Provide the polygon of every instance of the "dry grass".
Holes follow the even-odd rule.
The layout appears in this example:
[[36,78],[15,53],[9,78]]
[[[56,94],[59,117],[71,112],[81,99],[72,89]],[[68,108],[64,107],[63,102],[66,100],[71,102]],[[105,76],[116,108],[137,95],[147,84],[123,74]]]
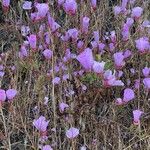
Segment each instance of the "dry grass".
[[[1,47],[0,51],[5,53],[5,59],[1,62],[5,67],[5,74],[4,78],[0,79],[0,84],[2,89],[13,88],[17,89],[19,94],[15,100],[11,103],[7,103],[3,104],[0,114],[0,150],[37,150],[39,143],[38,137],[40,136],[38,132],[33,126],[33,120],[43,114],[50,122],[48,128],[48,139],[47,143],[53,146],[54,150],[78,150],[81,145],[86,145],[89,150],[150,150],[150,116],[149,112],[150,108],[150,95],[145,92],[142,86],[139,91],[136,91],[136,99],[125,106],[116,106],[114,102],[115,98],[120,97],[120,93],[124,88],[116,87],[108,89],[103,89],[96,80],[91,84],[82,80],[81,77],[76,77],[72,76],[72,72],[80,69],[79,64],[74,60],[67,64],[69,74],[70,78],[67,82],[63,81],[58,85],[53,86],[51,78],[46,77],[47,71],[55,65],[64,55],[65,45],[49,32],[51,34],[52,44],[48,47],[53,50],[53,57],[51,61],[46,61],[41,57],[41,53],[32,54],[32,51],[30,57],[23,61],[18,58],[18,54],[19,48],[23,41],[23,39],[19,31],[20,25],[24,24],[30,26],[31,32],[35,32],[39,29],[39,24],[32,24],[27,13],[24,12],[20,7],[22,1],[14,1],[11,6],[9,14],[1,16],[6,21],[1,23],[0,28],[0,41]],[[135,31],[129,41],[123,43],[121,40],[120,30],[121,26],[124,21],[124,17],[114,18],[112,10],[113,6],[120,3],[120,1],[98,0],[97,10],[94,13],[90,8],[88,0],[84,0],[82,3],[78,0],[78,13],[73,17],[69,17],[65,15],[62,9],[58,9],[57,6],[56,1],[52,0],[49,4],[52,15],[62,27],[59,31],[63,32],[70,28],[79,27],[81,16],[86,15],[90,17],[90,28],[87,36],[83,37],[87,47],[88,46],[93,37],[92,36],[92,32],[99,29],[101,40],[105,33],[116,29],[118,42],[116,49],[117,50],[131,49],[134,54],[134,58],[127,63],[123,70],[124,72],[123,80],[126,86],[127,84],[127,79],[131,78],[131,84],[133,87],[134,80],[141,77],[141,69],[148,65],[150,66],[150,55],[139,56],[136,52],[134,40],[142,36],[146,36],[146,32],[138,32],[135,25]],[[140,108],[145,112],[140,126],[134,126],[132,123],[132,109]],[[70,126],[74,126],[80,129],[80,135],[75,140],[71,141],[66,138],[65,132]],[[150,18],[150,13],[149,0],[144,0],[144,4],[142,0],[137,0],[136,5],[145,8],[143,18]],[[62,115],[59,110],[58,104],[63,101],[67,103],[70,107]],[[111,58],[111,54],[107,53],[102,58],[103,61],[107,61]],[[138,70],[134,76],[128,70],[133,67]],[[66,96],[66,90],[72,90],[76,93],[70,96]],[[44,105],[44,99],[45,95],[49,97],[48,106]],[[79,54],[75,46],[70,44],[72,52]],[[81,88],[82,83],[87,86],[87,91],[83,92]],[[63,72],[61,71],[55,75],[53,71],[52,79],[54,76],[62,76]],[[11,71],[10,66],[16,65],[16,71]],[[9,43],[12,47],[4,49],[4,44],[7,45]],[[11,33],[15,38],[12,40],[9,39]],[[56,127],[56,133],[50,130]],[[17,25],[16,24],[19,20],[23,22]],[[4,35],[2,34],[2,30],[5,30]],[[69,121],[64,120],[68,117]],[[3,37],[7,34],[6,38]]]

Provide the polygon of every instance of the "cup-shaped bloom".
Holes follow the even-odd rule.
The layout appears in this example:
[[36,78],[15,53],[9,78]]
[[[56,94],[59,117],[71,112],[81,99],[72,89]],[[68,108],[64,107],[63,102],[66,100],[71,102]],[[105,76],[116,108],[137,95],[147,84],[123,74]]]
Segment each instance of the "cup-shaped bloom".
[[135,125],[139,125],[140,124],[140,120],[141,116],[144,112],[140,110],[134,110],[133,113],[133,124]]
[[122,4],[121,5],[122,11],[125,11],[128,1],[129,0],[122,0]]
[[60,27],[60,25],[56,22],[55,21],[53,17],[51,17],[51,16],[48,12],[47,17],[48,15],[48,24],[52,32],[56,32]]
[[115,6],[113,10],[114,12],[115,17],[116,16],[120,14],[121,12],[121,7],[119,6]]
[[142,70],[143,75],[146,77],[148,77],[150,74],[150,68],[146,67]]
[[98,44],[99,42],[99,31],[95,31],[93,32],[94,38],[94,39]]
[[75,40],[77,40],[78,36],[78,30],[75,28],[71,29],[69,29],[66,34],[68,34],[69,37]]
[[117,98],[115,102],[116,105],[123,105],[124,103],[122,99],[121,98]]
[[10,4],[10,0],[2,0],[2,5],[4,12],[7,12],[9,9]]
[[59,7],[63,5],[65,1],[66,0],[58,0],[57,2]]
[[113,55],[114,59],[114,61],[116,69],[121,69],[125,64],[123,52],[118,52]]
[[42,19],[45,18],[45,17],[49,10],[49,8],[48,4],[44,3],[36,3],[35,6],[36,7],[38,11],[37,12],[36,20]]
[[76,0],[66,0],[64,4],[63,3],[63,7],[66,13],[70,15],[75,15],[77,10],[77,5]]
[[4,102],[6,99],[6,95],[5,90],[1,89],[0,90],[0,102]]
[[141,54],[146,53],[147,50],[148,52],[149,48],[149,42],[147,37],[141,37],[143,38],[138,38],[140,39],[136,40],[135,39],[136,47]]
[[144,85],[146,89],[150,90],[150,78],[144,78],[143,81]]
[[112,52],[114,51],[115,47],[114,43],[109,43],[109,51]]
[[66,134],[67,138],[72,139],[78,136],[79,134],[79,129],[72,127],[70,129],[66,131]]
[[136,19],[138,19],[140,16],[141,18],[141,16],[143,12],[143,8],[139,7],[135,7],[132,9],[131,16],[132,17]]
[[59,84],[60,82],[60,78],[59,77],[55,77],[52,81],[53,84]]
[[135,95],[133,90],[129,88],[126,88],[124,91],[123,98],[123,102],[128,103],[126,102],[130,101],[135,98]]
[[121,80],[117,80],[115,75],[115,71],[113,74],[111,70],[106,70],[103,75],[104,80],[103,78],[103,84],[105,87],[118,86],[124,86],[124,84]]
[[123,41],[127,41],[128,40],[130,35],[129,26],[125,23],[123,26],[121,34],[122,34],[123,40]]
[[20,50],[19,53],[19,57],[20,59],[24,59],[24,58],[28,57],[28,52],[25,46],[23,45],[22,45]]
[[59,108],[60,112],[62,112],[63,113],[65,109],[69,107],[69,105],[65,103],[63,103],[63,102],[59,104]]
[[99,51],[101,54],[104,53],[105,44],[103,43],[99,43],[98,46]]
[[50,145],[46,145],[42,147],[42,150],[53,150],[53,149]]
[[10,101],[12,101],[15,97],[17,94],[17,90],[13,89],[8,89],[6,92],[7,99]]
[[112,43],[115,43],[116,41],[116,32],[115,31],[111,31],[110,34],[110,38]]
[[33,124],[40,132],[45,132],[47,129],[49,121],[46,121],[46,118],[44,116],[40,116],[38,119],[34,119]]
[[136,79],[134,84],[134,88],[137,89],[141,88],[140,87],[140,79]]
[[36,49],[36,47],[37,39],[35,34],[31,34],[28,38],[28,39],[30,46],[34,52]]
[[79,49],[80,49],[84,48],[84,42],[80,40],[79,42],[78,40],[77,47]]
[[123,54],[124,55],[124,59],[125,59],[131,56],[132,54],[133,53],[129,50],[125,50]]
[[24,1],[23,5],[22,6],[23,9],[26,10],[31,10],[32,6],[32,2],[28,1]]
[[77,60],[78,60],[85,70],[90,71],[92,68],[94,62],[93,53],[92,55],[92,50],[89,48],[87,48],[77,56]]
[[52,55],[52,51],[49,49],[45,49],[42,53],[46,59],[49,59],[47,60],[51,59]]
[[82,18],[82,22],[81,25],[82,23],[81,28],[82,33],[83,33],[87,34],[88,32],[89,24],[90,18],[85,16],[85,17]]
[[105,62],[101,61],[103,62],[100,62],[94,61],[93,68],[93,70],[95,73],[102,74],[104,70]]
[[134,21],[132,18],[127,18],[126,23],[127,26],[130,27],[133,25]]
[[97,4],[97,0],[91,0],[91,5],[94,10],[96,9]]

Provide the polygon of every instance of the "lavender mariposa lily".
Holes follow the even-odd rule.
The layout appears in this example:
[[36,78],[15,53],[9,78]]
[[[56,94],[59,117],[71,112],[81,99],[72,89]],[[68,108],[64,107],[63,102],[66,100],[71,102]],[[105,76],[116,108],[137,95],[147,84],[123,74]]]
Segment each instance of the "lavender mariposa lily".
[[123,98],[123,102],[126,103],[130,101],[135,98],[135,95],[133,90],[129,88],[126,88],[124,91]]
[[66,13],[70,15],[75,15],[77,10],[77,5],[76,0],[66,0],[64,4],[63,3],[63,7]]
[[90,18],[86,16],[82,18],[81,26],[81,30],[83,34],[84,33],[87,34],[88,32],[89,24]]
[[150,76],[150,68],[146,67],[143,69],[142,68],[142,72],[144,76],[145,77],[146,77]]
[[135,125],[139,125],[140,124],[140,120],[141,116],[144,112],[140,110],[136,109],[138,110],[133,110],[133,124]]
[[143,81],[145,89],[149,90],[150,92],[150,78],[144,78]]
[[42,147],[42,150],[53,150],[53,149],[50,145],[46,145]]
[[104,71],[105,62],[101,61],[103,62],[100,62],[94,61],[93,67],[93,71],[98,74],[102,74]]
[[31,34],[28,38],[29,43],[32,50],[35,51],[36,51],[37,38],[35,34]]
[[0,102],[4,102],[6,99],[6,94],[5,90],[1,89],[0,90]]
[[91,0],[91,5],[94,11],[96,8],[97,4],[97,0]]
[[3,10],[4,12],[8,12],[10,4],[10,0],[2,0],[2,4]]
[[124,86],[124,84],[121,80],[117,80],[117,79],[115,75],[115,70],[113,74],[111,70],[106,70],[103,75],[103,84],[105,87],[118,86]]
[[114,59],[114,61],[116,69],[122,69],[122,68],[125,64],[123,52],[118,52],[113,55]]
[[6,92],[7,99],[10,101],[11,101],[15,98],[17,94],[17,90],[13,89],[8,89]]
[[77,56],[77,59],[86,71],[91,71],[92,67],[94,63],[94,58],[93,57],[92,50],[89,48],[87,48]]
[[143,8],[139,7],[135,7],[132,9],[131,16],[132,17],[137,20],[138,19],[140,18],[143,12]]
[[72,139],[78,136],[79,134],[79,129],[72,127],[70,129],[66,131],[66,134],[67,138]]

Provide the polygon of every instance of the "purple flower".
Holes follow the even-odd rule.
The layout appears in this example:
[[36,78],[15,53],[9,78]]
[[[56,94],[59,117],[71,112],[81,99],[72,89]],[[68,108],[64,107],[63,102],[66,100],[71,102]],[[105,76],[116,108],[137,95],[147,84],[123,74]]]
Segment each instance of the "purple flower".
[[28,1],[24,1],[22,8],[26,10],[30,10],[32,7],[32,2]]
[[135,89],[139,89],[140,87],[140,79],[136,79],[134,85]]
[[79,40],[77,44],[78,49],[83,49],[84,47],[84,42],[80,40]]
[[98,43],[99,43],[99,31],[95,31],[93,32],[94,36],[94,40]]
[[117,98],[115,104],[118,105],[123,105],[124,103],[122,99],[121,98]]
[[91,0],[91,5],[94,10],[96,9],[97,4],[97,0]]
[[55,77],[52,81],[53,84],[59,84],[60,82],[60,78],[59,77]]
[[10,4],[10,0],[2,0],[2,5],[5,13],[6,12],[7,12],[9,8]]
[[144,78],[143,81],[144,85],[146,89],[150,90],[150,78]]
[[127,18],[126,24],[129,28],[130,27],[133,25],[134,21],[132,18]]
[[134,110],[133,113],[133,124],[135,125],[139,125],[140,123],[140,118],[141,116],[144,112],[140,110]]
[[122,32],[123,33],[121,33],[124,41],[127,41],[129,38],[130,32],[129,31],[129,27],[126,23],[123,25]]
[[115,66],[117,69],[121,69],[125,64],[123,52],[118,52],[113,55],[114,59]]
[[7,99],[11,101],[12,100],[14,99],[17,94],[17,91],[14,89],[8,89],[6,92]]
[[122,0],[122,3],[121,8],[123,12],[126,10],[126,5],[127,7],[128,0]]
[[72,127],[70,129],[66,131],[66,134],[67,138],[72,139],[78,136],[79,132],[79,129]]
[[104,77],[103,82],[103,83],[105,87],[118,86],[124,86],[124,84],[121,80],[117,80],[115,76],[115,71],[113,74],[111,70],[106,70],[103,75],[103,79]]
[[26,37],[30,32],[30,30],[29,26],[23,26],[25,25],[21,26],[21,34]]
[[69,80],[69,74],[65,74],[63,75],[63,79],[65,82],[68,78]]
[[110,52],[113,52],[115,48],[115,47],[114,43],[109,43],[109,48]]
[[48,12],[49,8],[48,4],[44,3],[36,3],[35,6],[37,8],[38,12],[37,11],[35,20],[43,19],[46,15]]
[[100,62],[94,61],[93,68],[93,70],[95,73],[102,74],[104,70],[105,62],[101,61],[103,62]]
[[4,102],[6,99],[6,95],[5,90],[1,89],[0,90],[0,102]]
[[52,55],[52,51],[49,49],[47,49],[42,52],[45,58],[49,60],[50,58],[51,60]]
[[141,16],[143,12],[143,8],[139,7],[134,7],[132,10],[131,17],[136,18],[134,19],[138,19],[140,16],[141,18]]
[[42,147],[42,150],[53,150],[50,145],[46,145]]
[[70,106],[67,104],[62,102],[62,103],[59,104],[59,108],[60,112],[62,112],[63,113],[66,107],[67,108]]
[[28,38],[29,43],[31,48],[32,48],[32,50],[36,51],[36,47],[37,39],[35,34],[31,34]]
[[40,116],[38,119],[34,119],[33,124],[40,132],[45,132],[47,129],[49,121],[46,121],[46,118],[44,116]]
[[58,0],[58,2],[57,2],[59,7],[62,6],[65,1],[66,0]]
[[121,7],[119,6],[115,6],[113,10],[114,12],[115,17],[116,16],[120,14],[121,12]]
[[82,146],[81,148],[80,146],[80,150],[87,150],[86,146]]
[[93,49],[96,48],[97,48],[98,44],[96,41],[91,41],[91,44]]
[[76,0],[66,0],[64,4],[63,3],[63,7],[66,13],[70,15],[75,15],[77,10],[77,5]]
[[150,68],[146,67],[142,70],[143,75],[146,77],[148,77],[150,74]]
[[89,18],[85,16],[84,18],[83,16],[81,29],[82,33],[83,33],[87,34],[88,32],[88,30],[90,18]]
[[105,44],[103,43],[99,43],[98,45],[99,51],[101,54],[104,52]]
[[133,90],[129,88],[126,88],[124,91],[123,98],[123,102],[128,103],[126,102],[130,101],[135,98],[135,95]]
[[89,71],[91,70],[94,62],[93,53],[92,55],[92,50],[90,48],[86,48],[84,51],[77,56],[77,59],[84,68]]
[[22,45],[20,50],[19,53],[19,58],[22,59],[26,58],[28,55],[28,53],[26,47],[23,45]]
[[135,40],[136,46],[136,47],[140,53],[145,53],[148,49],[149,51],[149,42],[147,37],[143,37],[141,38],[137,39],[139,40]]
[[110,38],[112,43],[116,43],[116,32],[115,31],[111,31],[110,34]]
[[124,59],[125,59],[131,56],[132,54],[133,53],[129,50],[125,50],[123,54],[124,55]]
[[75,28],[71,29],[69,29],[66,34],[68,34],[68,37],[73,39],[76,40],[77,40],[78,36],[78,30]]

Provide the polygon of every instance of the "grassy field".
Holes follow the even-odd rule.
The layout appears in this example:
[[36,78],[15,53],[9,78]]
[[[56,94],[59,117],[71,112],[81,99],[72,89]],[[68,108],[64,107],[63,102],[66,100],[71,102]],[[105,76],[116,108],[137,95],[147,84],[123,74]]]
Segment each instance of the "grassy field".
[[[11,0],[10,4],[7,8],[1,0],[0,7],[0,150],[84,150],[150,150],[150,0],[123,0],[97,0],[96,6],[89,0],[66,0],[59,5],[57,0],[37,0],[37,3],[32,0],[32,4],[26,3],[22,0]],[[15,91],[8,92],[10,89]]]

